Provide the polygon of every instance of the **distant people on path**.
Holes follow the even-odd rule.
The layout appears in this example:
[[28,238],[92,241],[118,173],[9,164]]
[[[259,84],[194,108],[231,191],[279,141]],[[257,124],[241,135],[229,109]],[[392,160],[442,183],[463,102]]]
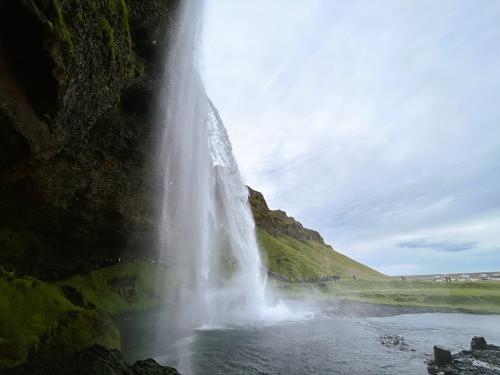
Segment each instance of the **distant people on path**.
[[340,280],[340,276],[336,275],[325,275],[319,276],[301,277],[297,277],[275,273],[269,270],[267,272],[268,276],[274,279],[287,282],[298,283],[316,283],[334,281]]

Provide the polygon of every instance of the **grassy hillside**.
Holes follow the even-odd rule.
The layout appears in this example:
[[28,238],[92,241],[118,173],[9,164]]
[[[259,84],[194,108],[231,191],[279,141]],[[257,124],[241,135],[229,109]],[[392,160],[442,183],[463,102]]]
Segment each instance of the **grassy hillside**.
[[257,232],[260,246],[263,253],[263,257],[269,270],[277,274],[295,278],[328,275],[337,275],[343,278],[350,278],[354,275],[359,279],[366,279],[370,280],[383,278],[384,275],[349,258],[335,251],[329,246],[310,240],[302,242],[286,235],[278,236],[273,236],[263,229],[258,229]]
[[265,200],[261,193],[249,188],[249,200],[257,227],[257,235],[264,259],[269,270],[277,274],[290,278],[314,277],[328,275],[337,275],[343,278],[351,279],[354,274],[356,278],[369,280],[382,279],[384,275],[335,251],[332,247],[326,244],[318,232],[303,227],[301,223],[290,217],[283,211],[269,209]]
[[[337,275],[341,277],[341,281],[331,282],[322,282],[314,284],[294,283],[274,280],[270,281],[282,294],[291,298],[309,298],[326,300],[340,298],[384,305],[418,307],[437,309],[448,309],[474,313],[489,313],[500,314],[500,282],[464,282],[442,283],[431,281],[403,281],[388,277],[335,251],[332,247],[326,244],[318,232],[305,228],[297,221],[280,210],[270,210],[262,194],[249,188],[249,199],[257,227],[257,235],[264,260],[269,270],[290,279],[313,277],[325,275]],[[351,279],[354,274],[358,280]]]

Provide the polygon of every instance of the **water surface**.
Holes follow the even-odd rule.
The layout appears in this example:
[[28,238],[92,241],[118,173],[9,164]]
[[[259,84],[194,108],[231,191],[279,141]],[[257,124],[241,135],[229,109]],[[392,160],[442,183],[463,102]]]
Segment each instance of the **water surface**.
[[[328,313],[322,313],[306,320],[248,327],[218,328],[198,330],[181,340],[170,342],[169,331],[160,331],[154,319],[131,320],[127,324],[129,328],[128,333],[124,335],[123,350],[131,360],[153,356],[162,364],[176,366],[185,374],[400,374],[427,374],[425,362],[431,358],[432,346],[438,344],[456,351],[468,348],[472,335],[485,336],[489,342],[500,344],[500,316],[442,313],[410,314],[387,317],[361,318],[338,317]],[[388,335],[401,335],[409,346],[406,351],[397,346],[384,346],[381,338]]]

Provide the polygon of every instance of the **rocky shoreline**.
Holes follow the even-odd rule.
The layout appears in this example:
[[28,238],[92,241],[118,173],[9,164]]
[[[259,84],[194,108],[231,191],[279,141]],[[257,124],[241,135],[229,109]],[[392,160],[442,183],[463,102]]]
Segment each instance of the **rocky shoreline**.
[[462,374],[473,375],[496,375],[500,374],[500,346],[489,345],[483,337],[473,337],[471,341],[471,350],[463,350],[452,355],[450,351],[438,346],[434,346],[434,359],[428,363],[428,373],[432,375],[458,375]]
[[41,375],[45,374],[58,375],[65,375],[69,374],[78,375],[180,375],[176,369],[159,365],[156,361],[150,358],[145,360],[138,361],[133,364],[128,363],[121,352],[115,349],[107,349],[102,346],[95,345],[75,353],[57,359],[49,358],[35,358],[20,366],[8,369],[0,370],[0,375]]

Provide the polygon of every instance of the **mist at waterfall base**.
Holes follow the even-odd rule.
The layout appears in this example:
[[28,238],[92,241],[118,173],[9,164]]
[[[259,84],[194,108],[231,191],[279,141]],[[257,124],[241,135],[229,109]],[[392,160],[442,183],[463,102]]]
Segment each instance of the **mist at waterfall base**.
[[241,178],[224,125],[214,106],[208,99],[196,68],[197,44],[202,13],[202,1],[182,1],[174,38],[170,43],[166,65],[164,88],[160,96],[160,114],[158,120],[162,126],[160,157],[157,168],[164,182],[164,191],[161,206],[159,245],[161,254],[168,266],[176,286],[166,294],[166,306],[164,325],[178,332],[173,336],[184,337],[192,328],[252,324],[273,320],[296,318],[283,303],[272,296],[266,288],[266,280],[255,235],[255,226],[248,202],[248,191]]

